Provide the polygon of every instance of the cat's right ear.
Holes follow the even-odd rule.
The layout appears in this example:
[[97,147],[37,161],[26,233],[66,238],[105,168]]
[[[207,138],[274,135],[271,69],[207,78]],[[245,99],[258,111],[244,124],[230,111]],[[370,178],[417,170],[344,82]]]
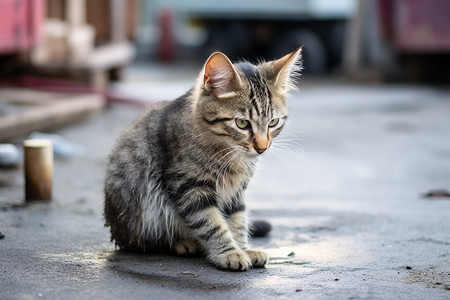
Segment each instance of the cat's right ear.
[[272,66],[272,72],[275,84],[281,88],[281,92],[284,93],[288,92],[290,90],[295,89],[295,78],[299,76],[302,69],[302,46],[295,51],[277,60],[271,62]]
[[208,59],[205,65],[204,70],[203,84],[207,90],[211,90],[217,98],[228,98],[234,96],[241,83],[240,82],[240,78],[235,69],[232,63],[224,53],[218,52],[214,52]]

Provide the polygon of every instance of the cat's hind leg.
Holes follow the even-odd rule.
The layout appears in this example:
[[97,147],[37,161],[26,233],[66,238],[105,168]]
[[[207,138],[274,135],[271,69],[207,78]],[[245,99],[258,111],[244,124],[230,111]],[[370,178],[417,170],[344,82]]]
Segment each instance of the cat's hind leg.
[[186,239],[182,239],[176,243],[173,248],[173,250],[177,255],[182,256],[194,256],[199,254],[199,249],[197,245],[194,241]]

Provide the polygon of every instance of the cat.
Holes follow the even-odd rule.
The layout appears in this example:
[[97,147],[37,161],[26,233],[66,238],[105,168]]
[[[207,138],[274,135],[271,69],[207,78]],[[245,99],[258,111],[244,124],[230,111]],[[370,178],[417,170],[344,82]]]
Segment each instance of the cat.
[[173,101],[159,102],[148,109],[121,134],[110,155],[106,172],[104,191],[105,197],[104,208],[105,226],[110,226],[111,238],[120,249],[143,252],[171,252],[178,255],[193,255],[199,253],[218,268],[225,270],[244,271],[252,267],[264,267],[268,260],[267,254],[262,250],[248,248],[248,223],[244,198],[244,192],[253,173],[257,158],[269,149],[273,140],[282,130],[288,116],[288,108],[285,98],[301,68],[301,48],[279,59],[254,65],[248,62],[232,63],[224,53],[216,52],[209,57],[199,75],[194,87],[184,95]]

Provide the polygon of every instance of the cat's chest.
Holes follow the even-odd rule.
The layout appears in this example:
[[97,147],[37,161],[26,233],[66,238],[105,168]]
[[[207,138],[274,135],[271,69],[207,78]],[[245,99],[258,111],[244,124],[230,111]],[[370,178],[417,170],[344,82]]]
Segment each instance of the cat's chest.
[[222,196],[223,199],[229,199],[233,197],[240,192],[246,188],[252,174],[248,172],[235,172],[233,173],[228,173],[221,176],[217,179],[217,186],[216,184],[217,193]]

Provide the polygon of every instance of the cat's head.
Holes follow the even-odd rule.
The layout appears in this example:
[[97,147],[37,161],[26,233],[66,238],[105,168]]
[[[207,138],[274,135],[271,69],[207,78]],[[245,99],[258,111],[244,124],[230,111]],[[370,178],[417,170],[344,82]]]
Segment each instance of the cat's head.
[[194,108],[200,122],[214,135],[232,149],[246,153],[250,157],[256,157],[269,149],[273,140],[282,130],[288,115],[288,107],[285,100],[288,91],[295,87],[295,79],[301,69],[301,47],[299,49],[277,60],[261,63],[256,65],[246,62],[232,64],[225,54],[218,52],[213,53],[208,59],[198,79],[194,94],[196,99]]

